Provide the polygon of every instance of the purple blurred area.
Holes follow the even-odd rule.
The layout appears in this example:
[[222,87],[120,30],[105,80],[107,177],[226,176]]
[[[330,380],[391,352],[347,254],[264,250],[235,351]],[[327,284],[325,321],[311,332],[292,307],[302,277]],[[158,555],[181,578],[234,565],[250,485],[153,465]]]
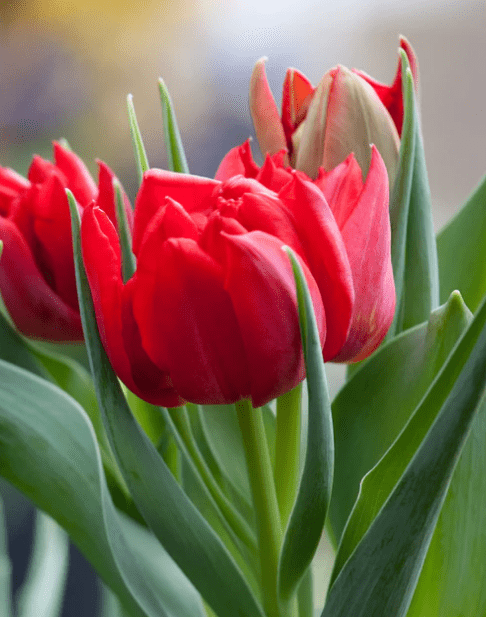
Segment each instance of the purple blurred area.
[[[127,0],[16,0],[0,3],[0,166],[10,166],[25,175],[33,153],[51,157],[51,140],[63,137],[96,174],[95,158],[105,160],[120,177],[133,201],[136,190],[136,174],[126,112],[126,95],[131,91],[151,166],[165,166],[162,128],[156,78],[163,76],[174,102],[191,172],[212,177],[225,153],[252,134],[247,100],[249,79],[255,60],[268,55],[267,74],[278,102],[286,67],[294,65],[316,83],[326,70],[337,64],[360,68],[382,81],[391,82],[396,70],[399,33],[409,38],[419,58],[423,131],[437,230],[455,213],[486,171],[486,159],[484,146],[486,85],[484,73],[486,10],[483,2],[444,3],[437,0],[402,2],[395,0],[323,0],[171,0],[146,0],[142,4]],[[82,557],[73,549],[68,592],[62,617],[93,617],[98,596],[96,578]],[[21,583],[31,539],[31,517],[24,500],[7,490],[10,518],[18,523],[11,536],[16,582]],[[26,516],[11,515],[14,506]]]

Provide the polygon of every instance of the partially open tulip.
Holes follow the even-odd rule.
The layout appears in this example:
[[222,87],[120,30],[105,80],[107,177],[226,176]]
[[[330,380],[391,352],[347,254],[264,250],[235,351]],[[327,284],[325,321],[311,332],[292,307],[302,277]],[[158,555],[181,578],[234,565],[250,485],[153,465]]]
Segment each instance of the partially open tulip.
[[[278,111],[267,81],[263,59],[256,63],[250,83],[250,108],[259,145],[263,153],[274,154],[283,149],[288,151],[288,163],[296,169],[303,171],[312,178],[316,177],[321,166],[327,171],[337,167],[352,151],[366,178],[370,164],[370,145],[374,143],[384,160],[391,184],[395,178],[399,157],[400,136],[403,120],[401,69],[399,61],[396,77],[390,87],[376,81],[362,72],[339,66],[328,71],[315,89],[306,77],[295,69],[288,69],[283,88],[281,116]],[[407,53],[414,75],[417,81],[417,63],[411,45],[402,37],[399,44]]]
[[82,341],[83,335],[78,307],[74,268],[70,218],[65,189],[70,187],[81,209],[94,201],[104,208],[114,222],[115,214],[113,203],[113,172],[103,163],[99,161],[99,189],[95,184],[85,165],[74,153],[54,142],[54,164],[35,155],[29,170],[27,180],[9,168],[0,168],[0,239],[3,243],[3,251],[0,260],[0,292],[10,315],[19,331],[28,336],[54,341]]
[[393,318],[395,298],[391,267],[387,174],[381,158],[375,148],[366,184],[362,183],[361,172],[353,156],[314,183],[305,174],[292,172],[279,165],[284,153],[269,159],[261,170],[254,164],[247,145],[228,154],[215,180],[153,169],[145,173],[136,203],[132,244],[138,262],[134,275],[124,284],[121,273],[121,252],[117,233],[107,213],[93,206],[84,210],[81,230],[83,255],[101,337],[115,371],[130,389],[149,402],[171,407],[187,401],[205,404],[230,403],[250,396],[255,408],[293,388],[304,376],[295,287],[288,259],[281,246],[292,246],[301,261],[314,304],[325,358],[346,361],[358,360],[370,354],[382,340]]

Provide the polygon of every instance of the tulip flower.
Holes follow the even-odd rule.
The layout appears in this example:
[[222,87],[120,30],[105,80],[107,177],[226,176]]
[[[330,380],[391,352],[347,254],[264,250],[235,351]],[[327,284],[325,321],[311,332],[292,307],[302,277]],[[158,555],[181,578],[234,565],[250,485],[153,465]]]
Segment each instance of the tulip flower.
[[111,220],[115,221],[115,211],[113,205],[113,173],[104,163],[99,162],[99,189],[84,164],[75,154],[58,143],[54,143],[54,164],[35,155],[29,170],[27,180],[9,168],[0,168],[0,239],[3,243],[3,251],[0,261],[0,290],[7,309],[18,330],[27,336],[54,341],[78,341],[84,339],[78,307],[74,268],[70,220],[65,188],[71,188],[81,209],[94,201],[104,208]]
[[[361,170],[353,154],[328,173],[322,167],[312,184],[321,194],[320,200],[316,198],[315,207],[320,208],[325,216],[332,217],[335,222],[334,234],[339,234],[343,240],[346,259],[329,267],[329,246],[319,246],[324,240],[317,230],[312,234],[314,222],[299,211],[299,204],[295,202],[292,216],[302,218],[303,236],[308,238],[303,254],[319,286],[325,310],[328,330],[324,350],[324,359],[339,362],[354,362],[364,359],[374,351],[382,341],[392,322],[395,306],[395,293],[390,254],[390,227],[388,209],[388,183],[386,170],[382,159],[376,148],[372,147],[371,164],[364,186]],[[302,191],[296,192],[295,187],[309,185],[309,177],[284,165],[285,150],[267,158],[260,169],[252,157],[249,141],[227,153],[216,173],[216,179],[223,181],[236,174],[255,179],[271,190],[277,191],[284,205],[283,210],[288,213],[288,196],[293,192],[293,199],[302,198]],[[277,210],[272,213],[267,206],[266,217],[259,220],[262,229],[271,230],[281,237],[285,237],[282,212]],[[246,212],[241,207],[239,220],[250,226]],[[285,218],[286,225],[292,224]]]
[[102,340],[116,373],[131,390],[149,402],[170,407],[189,401],[202,404],[223,404],[250,397],[255,408],[293,388],[304,376],[295,289],[290,263],[281,246],[292,246],[300,259],[313,300],[325,358],[353,362],[369,355],[383,339],[393,317],[395,298],[391,266],[387,174],[379,153],[374,149],[369,175],[363,186],[360,168],[352,156],[330,174],[323,171],[314,183],[303,173],[289,172],[280,163],[283,153],[269,159],[261,170],[253,163],[247,144],[225,157],[216,180],[152,169],[145,173],[135,206],[133,248],[138,262],[133,276],[124,284],[121,274],[122,257],[118,235],[109,217],[100,207],[85,208],[81,228],[82,252]]
[[[278,111],[266,78],[263,58],[256,63],[250,83],[250,108],[259,145],[263,153],[274,154],[283,149],[288,151],[288,164],[313,178],[317,177],[320,166],[328,171],[334,168],[353,152],[366,178],[370,164],[370,144],[375,144],[385,162],[391,184],[395,178],[399,156],[400,136],[403,120],[401,66],[399,61],[396,77],[390,87],[376,81],[362,72],[339,66],[326,73],[316,89],[307,78],[295,69],[288,69],[284,83],[281,116]],[[417,62],[410,44],[402,37],[399,44],[407,52],[417,84]]]

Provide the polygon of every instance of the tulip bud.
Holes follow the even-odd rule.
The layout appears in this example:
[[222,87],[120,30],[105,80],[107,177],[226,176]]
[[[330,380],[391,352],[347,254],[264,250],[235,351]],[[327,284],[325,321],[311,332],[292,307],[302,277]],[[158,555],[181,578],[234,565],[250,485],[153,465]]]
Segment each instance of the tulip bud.
[[[283,88],[281,118],[268,84],[262,59],[256,63],[250,83],[250,108],[257,137],[262,152],[272,155],[283,149],[287,151],[283,162],[302,171],[313,178],[317,178],[320,166],[329,171],[342,162],[352,151],[366,178],[371,160],[370,144],[375,144],[385,163],[391,186],[395,177],[399,158],[400,134],[403,121],[403,108],[400,63],[391,87],[378,82],[364,73],[339,66],[327,72],[315,90],[303,74],[295,69],[288,69]],[[418,77],[416,57],[408,41],[401,36],[400,44],[409,58],[417,89]]]

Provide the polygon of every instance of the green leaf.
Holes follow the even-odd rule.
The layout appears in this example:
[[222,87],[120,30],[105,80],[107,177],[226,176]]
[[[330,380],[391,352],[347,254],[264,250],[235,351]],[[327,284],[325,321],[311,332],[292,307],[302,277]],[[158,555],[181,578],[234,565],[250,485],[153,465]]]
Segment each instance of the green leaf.
[[118,227],[118,234],[120,242],[120,246],[122,257],[122,271],[124,283],[131,278],[135,272],[136,268],[136,259],[132,251],[132,245],[131,234],[127,218],[122,190],[120,182],[114,178],[113,185],[115,194],[116,210],[116,215]]
[[337,555],[333,583],[321,617],[353,616],[398,617],[406,614],[461,450],[467,438],[486,384],[486,301],[457,344],[401,434],[380,461],[363,479],[359,498],[348,523]]
[[333,401],[333,415],[335,435],[335,480],[329,515],[333,533],[339,539],[358,495],[361,479],[380,459],[402,430],[471,319],[471,314],[463,302],[460,293],[453,293],[448,302],[431,314],[429,321],[401,334],[379,350],[346,384]]
[[67,191],[71,210],[75,264],[79,301],[84,333],[97,395],[106,431],[120,468],[136,505],[160,542],[190,580],[216,612],[229,617],[234,616],[262,617],[263,613],[248,584],[224,545],[189,499],[175,479],[154,446],[134,418],[128,405],[102,345],[97,328],[90,290],[82,260],[79,234],[80,230],[78,210],[72,193]]
[[127,97],[127,105],[130,128],[136,163],[139,183],[140,185],[142,181],[144,172],[150,168],[145,149],[136,116],[133,101],[133,97],[130,93]]
[[437,244],[439,264],[441,298],[447,297],[453,290],[459,289],[467,305],[475,312],[486,292],[486,176],[459,212],[437,235]]
[[0,617],[11,617],[12,613],[12,598],[11,583],[12,567],[8,551],[8,547],[7,528],[3,502],[0,498]]
[[[150,532],[116,511],[107,487],[95,434],[88,417],[79,404],[56,386],[24,370],[0,360],[0,473],[68,531],[71,538],[90,561],[104,580],[117,594],[132,617],[191,617],[203,615],[198,594]],[[174,596],[174,587],[180,593],[179,600]]]
[[308,410],[307,445],[305,461],[294,505],[286,528],[280,557],[278,587],[281,600],[285,603],[290,601],[313,558],[323,530],[332,488],[334,460],[334,450],[331,408],[318,330],[311,299],[302,270],[292,249],[285,248],[291,261],[296,284],[299,309],[299,318],[306,370],[309,401]]
[[392,260],[397,298],[395,318],[389,333],[389,337],[427,320],[431,311],[439,306],[439,289],[437,255],[431,212],[431,203],[419,117],[413,83],[413,79],[407,56],[402,49],[401,53],[404,105],[404,118],[401,141],[399,167],[394,185],[391,189],[390,208],[390,217],[392,236]]
[[164,135],[168,161],[168,167],[170,171],[188,174],[189,170],[175,114],[170,96],[166,86],[161,77],[158,81],[162,111]]
[[69,541],[66,532],[51,518],[37,510],[34,534],[34,547],[25,581],[20,589],[17,601],[17,617],[56,617],[61,613],[69,561]]

